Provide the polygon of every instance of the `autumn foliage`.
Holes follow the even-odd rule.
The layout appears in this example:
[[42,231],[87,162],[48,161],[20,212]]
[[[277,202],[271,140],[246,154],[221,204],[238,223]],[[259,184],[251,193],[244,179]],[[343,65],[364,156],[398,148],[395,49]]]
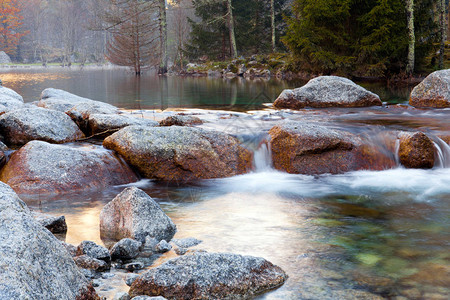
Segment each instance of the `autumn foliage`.
[[22,0],[0,0],[0,51],[4,51],[10,55],[14,55],[21,38],[28,33],[22,30],[21,27],[23,23],[23,16],[20,14],[22,9]]

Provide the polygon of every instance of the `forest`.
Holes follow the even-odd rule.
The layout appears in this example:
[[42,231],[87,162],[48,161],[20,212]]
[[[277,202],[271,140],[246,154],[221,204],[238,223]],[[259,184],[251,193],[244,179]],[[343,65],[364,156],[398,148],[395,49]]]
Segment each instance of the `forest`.
[[74,63],[110,63],[130,67],[139,75],[144,69],[155,68],[161,73],[182,69],[190,62],[207,61],[227,61],[253,55],[268,55],[272,53],[281,53],[285,59],[283,67],[287,70],[308,72],[316,74],[341,74],[359,76],[392,77],[400,74],[409,75],[445,68],[445,49],[448,33],[448,0],[302,0],[131,0],[0,0],[0,51],[4,51],[17,63],[33,63],[45,65],[53,63],[69,66]]

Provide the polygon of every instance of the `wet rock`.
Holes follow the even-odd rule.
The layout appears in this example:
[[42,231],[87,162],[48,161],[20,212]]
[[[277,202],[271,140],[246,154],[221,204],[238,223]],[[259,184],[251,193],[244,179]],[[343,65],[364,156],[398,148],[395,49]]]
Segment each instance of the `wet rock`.
[[326,107],[354,107],[381,106],[382,103],[378,95],[371,92],[356,84],[352,81],[346,78],[334,76],[321,76],[311,80],[302,87],[291,90],[289,89],[283,91],[279,96],[274,103],[274,107],[278,108],[299,109],[307,107],[323,108]]
[[131,299],[128,293],[124,292],[120,292],[116,293],[116,294],[113,299],[116,300],[127,300]]
[[321,125],[299,122],[286,122],[275,126],[268,132],[271,136],[272,157],[274,168],[294,174],[307,174],[311,175],[328,173],[337,174],[354,170],[367,169],[380,170],[394,165],[394,161],[381,154],[376,151],[365,146],[360,138],[348,132],[332,129]]
[[95,270],[93,271],[101,272],[105,271],[109,269],[109,265],[106,261],[94,258],[87,255],[82,255],[74,257],[74,260],[77,266],[84,269]]
[[25,203],[21,201],[13,190],[4,183],[0,183],[0,253],[0,299],[99,299],[93,288],[86,279],[75,264],[72,258],[60,242],[47,230],[35,221]]
[[411,93],[410,97],[409,104],[415,107],[426,107],[443,108],[450,107],[450,69],[444,70],[436,71],[427,76],[422,82],[415,87]]
[[138,297],[133,297],[134,300],[166,300],[166,298],[160,296],[156,297],[146,296],[136,296]]
[[194,116],[184,115],[173,115],[175,116],[170,116],[159,122],[160,126],[188,126],[199,125],[203,124],[203,121],[199,118]]
[[111,259],[111,256],[109,252],[105,247],[98,245],[94,242],[90,241],[85,241],[81,242],[77,249],[77,255],[86,255],[90,257],[110,263]]
[[1,168],[5,165],[7,158],[7,157],[3,151],[0,151],[0,168]]
[[0,112],[6,112],[17,109],[23,107],[24,103],[22,96],[21,96],[13,90],[2,86],[0,84]]
[[124,238],[118,242],[112,247],[110,251],[111,257],[113,259],[131,259],[136,258],[139,254],[139,250],[142,245],[142,243],[138,241],[128,238]]
[[158,267],[151,269],[133,282],[129,292],[132,297],[138,295],[161,296],[172,299],[210,299],[248,297],[279,286],[288,278],[283,270],[262,258],[229,254],[219,254],[197,253],[198,254],[185,256],[170,260]]
[[0,116],[0,130],[7,144],[12,145],[22,145],[33,140],[40,140],[52,143],[64,143],[74,141],[85,136],[73,121],[64,113],[57,111],[40,108],[23,108],[6,113]]
[[80,270],[83,275],[84,275],[86,279],[91,280],[96,278],[97,276],[98,278],[98,273],[94,270],[82,268],[78,269]]
[[0,151],[7,151],[8,149],[8,148],[4,143],[0,141]]
[[144,269],[145,265],[141,262],[133,262],[123,265],[123,267],[124,269],[131,272]]
[[134,281],[139,277],[141,276],[139,274],[131,273],[132,274],[128,274],[125,280],[125,283],[129,286],[131,286]]
[[271,74],[271,72],[267,69],[263,69],[255,68],[251,67],[243,73],[243,76],[246,78],[253,78],[257,77],[270,78]]
[[31,141],[13,154],[8,162],[0,173],[0,180],[10,185],[17,193],[57,193],[73,191],[92,190],[104,188],[108,186],[124,184],[137,181],[137,177],[132,170],[112,153],[96,146],[82,147],[77,148],[65,145],[55,145],[40,141]]
[[89,116],[93,114],[115,114],[119,113],[118,108],[106,103],[81,97],[59,89],[47,88],[41,94],[41,99],[36,104],[37,106],[64,112],[72,118],[84,132],[88,132],[88,124]]
[[66,221],[64,216],[59,216],[57,217],[37,212],[32,212],[32,214],[36,221],[46,228],[51,232],[55,234],[62,233],[66,233],[67,231],[67,226]]
[[131,238],[144,243],[147,236],[153,237],[159,241],[164,240],[171,240],[176,231],[176,227],[170,218],[166,215],[155,201],[143,191],[135,187],[131,187],[125,189],[104,207],[100,214],[100,231],[102,238],[119,240],[123,238]]
[[140,173],[145,177],[159,180],[183,182],[197,179],[218,178],[242,174],[250,170],[252,166],[252,155],[250,151],[241,147],[236,139],[226,134],[217,132],[204,130],[199,128],[173,126],[169,127],[153,127],[129,126],[106,138],[103,144],[107,148],[117,151],[128,163],[137,168]]
[[122,115],[114,114],[90,114],[88,121],[88,125],[90,134],[96,134],[105,132],[109,132],[108,135],[112,134],[114,130],[118,130],[127,126],[134,125],[150,126],[151,127],[155,126],[159,126],[159,122],[151,120],[142,118],[136,118]]
[[155,247],[155,251],[158,253],[164,253],[170,251],[172,248],[172,246],[164,240],[161,240]]
[[420,132],[410,133],[406,132],[402,132],[398,135],[400,140],[399,155],[400,163],[407,168],[421,168],[426,169],[434,167],[435,157],[435,150],[434,145],[431,139],[427,137],[424,133]]
[[179,247],[175,247],[174,250],[177,255],[181,256],[186,254],[188,250],[185,248]]
[[188,238],[180,239],[173,239],[172,242],[176,244],[178,246],[184,248],[189,248],[197,245],[201,243],[202,243],[202,241],[192,237]]
[[144,247],[147,251],[148,250],[154,251],[156,246],[159,242],[158,240],[150,236],[146,236],[145,238]]

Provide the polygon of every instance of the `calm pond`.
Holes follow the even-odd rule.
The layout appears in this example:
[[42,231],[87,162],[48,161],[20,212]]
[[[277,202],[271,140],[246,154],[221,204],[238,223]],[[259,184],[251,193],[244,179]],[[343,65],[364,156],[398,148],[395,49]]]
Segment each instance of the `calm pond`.
[[[196,110],[200,118],[209,118],[203,127],[245,136],[255,151],[255,170],[249,174],[224,179],[206,180],[187,185],[171,185],[144,179],[132,184],[143,189],[158,202],[178,227],[176,238],[195,237],[204,241],[194,249],[202,249],[212,252],[229,252],[263,257],[283,268],[289,275],[288,281],[280,288],[257,298],[264,299],[449,299],[450,292],[450,147],[438,137],[450,136],[450,110],[418,110],[393,105],[378,108],[305,110],[301,112],[279,112],[271,110],[259,110],[251,114],[218,112]],[[48,87],[60,88],[79,95],[107,102],[123,108],[155,108],[180,107],[228,109],[235,104],[235,111],[273,101],[283,89],[295,87],[302,83],[273,80],[246,81],[240,78],[232,79],[188,78],[145,76],[138,80],[122,70],[45,71],[18,71],[0,73],[4,85],[16,89],[28,102],[37,100],[41,91]],[[361,171],[335,175],[306,176],[286,174],[272,169],[269,149],[263,144],[258,147],[260,138],[281,119],[320,121],[330,126],[361,134],[371,138],[392,130],[422,130],[434,138],[439,159],[432,170],[415,170],[399,167],[382,171]],[[106,203],[114,198],[125,186],[117,186],[103,191],[58,195],[21,196],[31,208],[55,215],[65,214],[69,229],[65,240],[76,245],[84,239],[102,243],[99,233],[99,212]],[[116,270],[113,279],[99,287],[100,294],[111,299],[118,290],[128,290],[123,280],[126,274]],[[365,86],[380,95],[383,101],[403,103],[407,101],[409,89],[391,91],[377,85]],[[167,258],[168,254],[152,262],[155,266]],[[373,144],[376,148],[380,140],[373,138]]]

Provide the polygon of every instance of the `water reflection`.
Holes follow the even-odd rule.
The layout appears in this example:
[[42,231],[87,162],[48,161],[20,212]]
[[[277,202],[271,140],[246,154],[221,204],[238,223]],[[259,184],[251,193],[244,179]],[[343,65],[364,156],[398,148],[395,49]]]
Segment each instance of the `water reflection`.
[[[301,87],[306,82],[299,80],[260,79],[248,80],[241,77],[228,79],[204,77],[200,78],[186,77],[162,77],[152,74],[137,77],[121,68],[75,68],[7,69],[0,70],[0,77],[4,85],[17,91],[28,102],[37,100],[42,90],[50,87],[62,89],[81,96],[109,103],[122,108],[131,109],[147,108],[152,109],[162,109],[183,107],[188,108],[208,107],[212,108],[243,109],[261,108],[262,103],[272,103],[283,89]],[[366,86],[369,90],[379,93],[383,100],[394,103],[407,101],[410,88],[388,89],[382,84],[370,84]]]

